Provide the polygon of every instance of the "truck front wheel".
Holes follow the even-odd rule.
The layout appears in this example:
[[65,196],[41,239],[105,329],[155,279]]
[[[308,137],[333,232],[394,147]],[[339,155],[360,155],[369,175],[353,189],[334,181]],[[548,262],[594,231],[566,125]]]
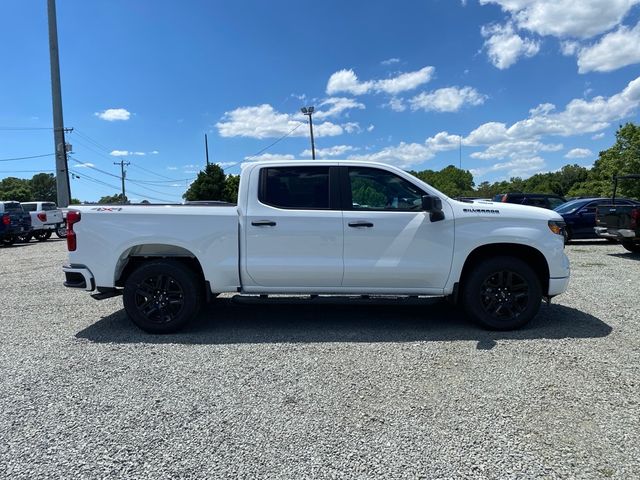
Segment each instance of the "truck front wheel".
[[510,330],[520,328],[530,321],[538,312],[542,298],[542,289],[537,275],[529,265],[519,258],[505,256],[486,259],[472,269],[463,283],[462,294],[462,303],[464,308],[474,321],[485,328],[496,330]]
[[124,284],[123,302],[127,314],[136,325],[146,332],[159,334],[176,332],[185,326],[200,310],[202,303],[202,293],[203,289],[199,277],[188,265],[176,260],[159,260],[147,262],[141,265],[133,271]]

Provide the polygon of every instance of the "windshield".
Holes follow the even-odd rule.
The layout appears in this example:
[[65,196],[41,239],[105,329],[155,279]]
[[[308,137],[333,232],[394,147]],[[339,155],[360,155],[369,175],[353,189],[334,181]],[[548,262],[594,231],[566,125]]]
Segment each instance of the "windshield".
[[576,210],[582,206],[586,203],[584,200],[573,200],[562,204],[555,208],[554,210],[559,213],[570,213]]

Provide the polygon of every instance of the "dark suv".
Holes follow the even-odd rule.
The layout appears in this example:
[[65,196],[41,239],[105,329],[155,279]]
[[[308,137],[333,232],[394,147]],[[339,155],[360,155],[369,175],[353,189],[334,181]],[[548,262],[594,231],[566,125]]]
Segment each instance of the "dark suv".
[[554,194],[530,193],[507,193],[503,194],[498,194],[494,196],[493,201],[498,202],[521,204],[549,209],[554,209],[562,204],[566,202],[565,198]]

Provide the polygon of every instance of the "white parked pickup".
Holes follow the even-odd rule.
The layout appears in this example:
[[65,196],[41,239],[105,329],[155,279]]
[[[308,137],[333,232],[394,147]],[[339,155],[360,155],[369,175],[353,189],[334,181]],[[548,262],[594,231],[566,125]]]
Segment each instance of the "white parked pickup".
[[534,207],[486,201],[458,202],[404,171],[388,165],[350,161],[249,162],[242,169],[237,205],[125,205],[72,207],[67,216],[69,264],[63,267],[66,286],[99,292],[96,298],[123,293],[124,307],[130,318],[142,329],[156,334],[177,331],[196,315],[204,300],[224,291],[252,294],[329,294],[336,295],[445,296],[462,306],[471,318],[488,329],[512,329],[522,326],[537,314],[542,298],[549,298],[566,291],[571,270],[564,249],[562,216],[552,211]]

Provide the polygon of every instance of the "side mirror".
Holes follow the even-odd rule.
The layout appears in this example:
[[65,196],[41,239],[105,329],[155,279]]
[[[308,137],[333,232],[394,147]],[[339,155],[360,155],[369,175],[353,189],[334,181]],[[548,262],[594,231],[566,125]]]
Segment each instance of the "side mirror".
[[422,210],[430,213],[430,219],[432,222],[439,221],[445,219],[444,214],[442,211],[442,202],[440,198],[435,196],[429,195],[422,195]]

